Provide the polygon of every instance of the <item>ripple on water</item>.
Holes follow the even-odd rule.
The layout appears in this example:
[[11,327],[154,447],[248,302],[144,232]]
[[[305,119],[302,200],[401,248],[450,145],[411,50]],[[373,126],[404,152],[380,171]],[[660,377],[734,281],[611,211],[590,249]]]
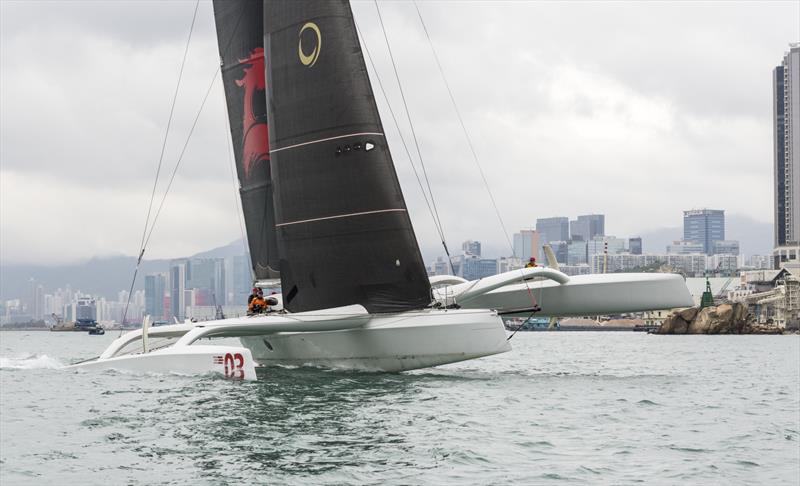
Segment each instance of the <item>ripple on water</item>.
[[[797,458],[800,349],[796,340],[718,339],[713,349],[697,340],[589,333],[531,333],[514,337],[515,352],[430,370],[393,374],[325,371],[313,368],[259,368],[257,382],[228,382],[217,377],[139,376],[116,373],[64,373],[47,369],[4,369],[1,374],[0,484],[98,484],[113,476],[115,483],[194,484],[491,484],[671,483],[712,484],[798,484]],[[71,350],[58,336],[42,336],[40,348],[25,341],[23,349],[36,349],[37,354],[4,356],[30,359],[45,355],[64,363],[95,352],[76,339]],[[766,366],[789,371],[779,374],[763,374]],[[771,400],[763,390],[784,390]],[[753,400],[766,400],[764,406],[748,407]],[[26,470],[41,476],[24,481]]]

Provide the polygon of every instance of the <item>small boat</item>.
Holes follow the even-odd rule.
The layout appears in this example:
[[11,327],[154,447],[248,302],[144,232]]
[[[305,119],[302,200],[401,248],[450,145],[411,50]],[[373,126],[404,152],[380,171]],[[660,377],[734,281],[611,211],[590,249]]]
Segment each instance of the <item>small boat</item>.
[[105,331],[103,327],[98,326],[88,330],[88,334],[91,335],[104,335]]

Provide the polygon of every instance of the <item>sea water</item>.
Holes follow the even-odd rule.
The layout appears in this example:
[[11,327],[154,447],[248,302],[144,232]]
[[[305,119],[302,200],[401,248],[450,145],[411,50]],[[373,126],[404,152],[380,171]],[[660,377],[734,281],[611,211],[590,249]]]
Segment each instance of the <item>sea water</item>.
[[407,373],[336,372],[311,368],[260,368],[257,382],[230,382],[216,376],[133,375],[114,372],[88,373],[61,370],[61,365],[98,354],[118,333],[95,337],[80,333],[2,332],[0,336],[0,481],[1,485],[202,484],[715,484],[800,485],[800,336],[660,336],[637,333],[521,332],[512,339],[513,351],[492,357]]

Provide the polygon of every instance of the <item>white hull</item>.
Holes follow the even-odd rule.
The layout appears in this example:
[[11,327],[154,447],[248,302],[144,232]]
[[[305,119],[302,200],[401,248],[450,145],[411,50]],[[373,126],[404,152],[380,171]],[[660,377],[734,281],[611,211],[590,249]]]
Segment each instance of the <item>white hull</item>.
[[[595,274],[568,277],[550,269],[542,269],[540,273],[554,273],[552,277],[531,279],[525,282],[509,283],[483,293],[473,291],[481,285],[481,281],[463,283],[449,287],[442,287],[435,289],[442,301],[447,293],[447,302],[455,302],[463,308],[494,308],[504,314],[518,310],[523,312],[532,308],[534,300],[541,308],[540,315],[549,316],[577,316],[611,314],[689,307],[694,304],[684,280],[680,275],[649,273]],[[504,275],[514,276],[513,271],[502,275],[485,279],[500,278]],[[470,292],[475,294],[463,299]]]
[[[362,306],[354,306],[307,313],[263,315],[199,323],[157,327],[146,331],[146,340],[173,339],[175,344],[155,351],[143,352],[143,330],[132,331],[115,340],[98,359],[70,367],[92,370],[112,369],[135,372],[194,374],[217,372],[231,378],[255,380],[255,365],[306,365],[370,371],[402,371],[439,365],[510,351],[502,321],[494,311],[480,310],[424,310],[390,314],[369,314]],[[245,347],[194,345],[198,340],[213,337],[239,337]]]
[[433,310],[374,316],[362,328],[323,332],[281,333],[240,338],[243,345],[251,351],[255,360],[261,365],[308,365],[342,369],[396,372],[441,365],[505,352],[511,350],[501,321],[493,312],[470,310]]
[[69,367],[87,371],[114,370],[131,373],[167,373],[183,375],[195,375],[217,373],[221,374],[227,378],[245,380],[256,380],[255,364],[249,350],[237,347],[206,345],[202,346],[187,346],[176,349],[168,348],[144,354],[127,355],[92,361]]

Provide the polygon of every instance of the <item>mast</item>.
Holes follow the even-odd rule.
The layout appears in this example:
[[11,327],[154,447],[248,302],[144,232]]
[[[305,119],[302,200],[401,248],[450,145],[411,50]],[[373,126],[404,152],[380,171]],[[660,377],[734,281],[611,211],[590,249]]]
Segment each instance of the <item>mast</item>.
[[273,188],[269,160],[269,144],[266,107],[263,35],[263,0],[214,0],[213,5],[226,99],[240,189],[240,193],[250,253],[252,269],[257,280],[277,278],[279,261],[275,228],[275,215],[273,207]]
[[293,312],[360,304],[370,312],[395,312],[426,307],[430,302],[430,286],[386,140],[369,80],[349,3],[345,0],[307,1],[265,0],[263,13],[271,171],[284,305]]

